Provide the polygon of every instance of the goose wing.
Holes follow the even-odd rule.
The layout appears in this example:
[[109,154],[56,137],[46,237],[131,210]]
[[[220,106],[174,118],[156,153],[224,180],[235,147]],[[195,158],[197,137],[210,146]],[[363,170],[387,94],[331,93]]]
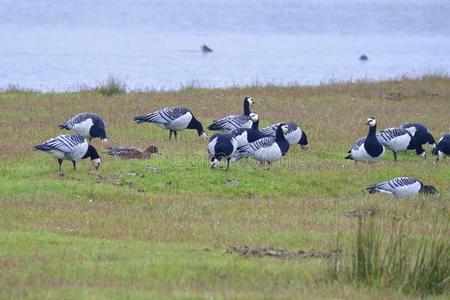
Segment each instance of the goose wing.
[[230,131],[239,128],[251,128],[252,124],[252,122],[248,116],[244,115],[230,115],[222,119],[214,121],[208,128],[210,130],[226,130]]
[[78,135],[61,135],[54,138],[48,140],[42,144],[35,146],[35,149],[43,151],[50,151],[55,150],[63,153],[67,155],[76,151],[80,148],[80,146],[86,145],[87,149],[87,141],[82,137]]
[[397,194],[410,193],[417,189],[417,185],[420,190],[421,183],[417,180],[412,178],[406,177],[399,177],[390,180],[374,184],[368,187],[367,190],[371,193],[380,193]]
[[95,114],[91,113],[79,113],[69,118],[69,119],[59,126],[62,129],[72,129],[76,126],[81,124],[89,120],[92,120],[92,123],[96,123],[101,128],[105,128],[104,120],[99,116]]
[[394,150],[406,149],[408,146],[412,136],[410,132],[403,128],[387,128],[378,133],[376,137],[379,142],[385,146]]
[[188,113],[190,111],[186,108],[182,107],[168,107],[157,111],[156,111],[146,115],[140,116],[135,117],[134,119],[139,125],[139,123],[148,122],[160,124],[168,124]]

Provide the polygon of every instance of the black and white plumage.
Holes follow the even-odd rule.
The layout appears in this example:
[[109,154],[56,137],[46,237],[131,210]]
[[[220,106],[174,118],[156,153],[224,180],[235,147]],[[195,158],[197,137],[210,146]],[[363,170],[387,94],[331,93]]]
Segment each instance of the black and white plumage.
[[61,167],[63,160],[68,160],[72,161],[74,169],[76,170],[76,161],[87,158],[91,158],[92,163],[97,170],[101,164],[101,160],[96,149],[91,144],[90,146],[88,142],[83,136],[72,134],[74,135],[61,135],[54,138],[50,139],[43,143],[38,145],[34,146],[35,150],[39,150],[47,153],[54,157],[58,160],[59,168],[59,174],[62,175]]
[[176,140],[177,138],[177,132],[187,129],[193,129],[197,130],[198,135],[203,138],[207,139],[206,133],[204,132],[202,124],[195,118],[191,111],[184,107],[169,107],[150,113],[146,115],[140,116],[135,117],[134,120],[139,124],[145,122],[153,123],[162,128],[169,130],[169,139],[171,139],[173,132]]
[[250,117],[250,118],[253,123],[251,128],[240,128],[230,131],[230,134],[237,140],[238,146],[239,147],[255,141],[259,139],[264,137],[263,133],[259,131],[259,118],[258,114],[252,113],[251,112]]
[[437,156],[436,161],[437,161],[440,159],[445,158],[450,155],[450,134],[445,134],[439,141],[435,148],[433,152],[433,154]]
[[376,133],[376,120],[373,118],[368,118],[367,125],[369,126],[369,130],[368,134],[366,138],[361,138],[357,140],[349,151],[348,150],[349,155],[344,159],[350,159],[356,162],[366,162],[370,163],[372,162],[376,162],[383,157],[385,150],[383,145],[377,140]]
[[393,127],[394,128],[389,128],[381,130],[376,136],[379,142],[384,146],[392,151],[394,155],[394,160],[397,161],[397,152],[405,151],[408,150],[412,137],[411,132],[405,129],[401,128],[397,128]]
[[71,117],[65,122],[58,126],[62,129],[72,130],[76,132],[77,134],[90,140],[92,138],[99,138],[103,142],[107,142],[107,137],[105,127],[105,123],[102,117],[98,115],[93,113],[88,113],[86,112],[77,114]]
[[234,136],[229,133],[220,133],[222,134],[217,134],[211,137],[208,146],[208,152],[210,156],[210,163],[212,168],[218,167],[219,162],[223,159],[226,159],[227,163],[227,167],[226,170],[228,170],[230,161],[234,154],[238,146],[237,140]]
[[212,124],[208,126],[208,129],[213,131],[220,130],[225,130],[230,131],[239,128],[251,128],[253,123],[250,118],[251,111],[250,110],[250,105],[254,103],[254,99],[250,97],[246,97],[243,102],[244,110],[244,114],[240,115],[230,115],[218,120],[215,120]]
[[405,123],[399,127],[407,130],[412,134],[412,138],[408,147],[408,150],[415,150],[417,155],[424,157],[426,156],[425,151],[422,146],[427,143],[432,146],[433,151],[436,146],[436,143],[434,138],[427,127],[421,124],[417,123]]
[[437,194],[438,192],[434,186],[424,184],[420,181],[409,177],[398,177],[390,180],[378,183],[372,185],[367,188],[370,194],[379,193],[384,193],[393,195],[396,198],[412,197],[416,196],[420,194]]
[[286,140],[285,135],[288,131],[288,127],[286,123],[281,123],[277,129],[275,138],[273,137],[264,137],[246,145],[239,147],[236,151],[236,161],[244,157],[251,157],[263,163],[265,162],[270,163],[280,160],[288,151],[290,147],[289,142]]
[[[303,150],[307,150],[309,146],[308,145],[308,141],[306,133],[295,123],[293,122],[287,122],[288,127],[288,131],[285,135],[286,140],[288,141],[291,146],[297,144],[301,145],[300,146]],[[271,136],[275,137],[276,131],[280,123],[276,123],[262,129],[261,130],[262,133],[266,136]]]

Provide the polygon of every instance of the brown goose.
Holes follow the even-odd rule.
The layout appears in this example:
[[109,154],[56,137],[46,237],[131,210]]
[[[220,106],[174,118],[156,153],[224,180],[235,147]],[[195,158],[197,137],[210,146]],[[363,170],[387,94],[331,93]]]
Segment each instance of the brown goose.
[[140,149],[133,147],[108,147],[106,152],[110,155],[126,159],[146,159],[151,157],[151,155],[155,153],[160,154],[159,150],[156,146],[150,145],[144,152]]

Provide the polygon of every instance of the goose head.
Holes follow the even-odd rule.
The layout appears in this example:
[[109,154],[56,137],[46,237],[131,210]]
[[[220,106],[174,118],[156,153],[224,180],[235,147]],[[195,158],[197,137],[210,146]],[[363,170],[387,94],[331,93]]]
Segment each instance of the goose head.
[[287,124],[282,124],[278,125],[282,127],[281,128],[284,135],[285,134],[287,133],[289,129]]
[[377,121],[376,120],[375,118],[371,117],[369,118],[368,119],[366,124],[370,127],[372,127],[376,126]]
[[217,157],[215,156],[213,156],[210,160],[210,165],[212,169],[217,168],[219,165],[219,161]]
[[245,97],[244,101],[248,103],[249,104],[254,104],[255,102],[253,98],[248,96],[246,97]]
[[258,121],[259,119],[259,115],[255,113],[251,113],[249,117],[250,119],[253,123]]

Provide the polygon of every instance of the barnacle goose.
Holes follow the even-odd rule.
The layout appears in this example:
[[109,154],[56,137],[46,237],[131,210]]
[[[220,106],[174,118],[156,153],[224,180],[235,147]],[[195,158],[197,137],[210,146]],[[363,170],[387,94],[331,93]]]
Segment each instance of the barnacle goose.
[[433,152],[433,154],[437,156],[436,161],[437,161],[442,158],[446,158],[446,156],[450,155],[450,134],[445,134],[439,141],[436,147]]
[[250,109],[250,105],[254,103],[254,99],[250,97],[246,97],[243,102],[244,110],[244,114],[240,115],[230,115],[218,120],[215,120],[212,124],[208,126],[208,129],[213,131],[218,130],[226,130],[230,131],[239,128],[252,128],[252,122],[249,117],[251,112]]
[[425,151],[422,146],[427,143],[432,146],[432,153],[436,147],[436,143],[434,138],[427,127],[421,124],[417,123],[405,123],[399,127],[405,129],[411,133],[412,137],[408,150],[411,149],[415,149],[417,154],[423,157],[425,156]]
[[[307,135],[306,134],[296,123],[292,122],[287,122],[288,127],[288,131],[285,137],[291,146],[297,144],[301,145],[300,146],[303,150],[307,150],[309,146],[308,145]],[[271,136],[275,137],[276,130],[280,123],[276,123],[262,129],[261,128],[261,132],[266,136]]]
[[375,162],[379,160],[384,154],[385,150],[383,145],[377,140],[376,135],[376,127],[377,121],[373,118],[368,118],[367,124],[369,127],[369,131],[367,137],[358,139],[354,144],[352,148],[348,151],[349,155],[344,159],[350,159],[356,162],[360,161],[363,162]]
[[290,146],[288,141],[286,140],[285,135],[288,131],[288,125],[282,122],[277,129],[275,138],[273,137],[264,137],[246,145],[239,147],[236,152],[236,161],[244,157],[251,157],[263,163],[265,162],[269,163],[280,160],[288,151]]
[[391,194],[396,198],[401,198],[415,196],[419,194],[437,194],[438,192],[434,186],[430,185],[425,185],[419,180],[408,177],[398,177],[390,180],[378,183],[372,185],[367,188],[370,194],[378,193],[382,193]]
[[236,138],[232,134],[228,133],[215,134],[217,135],[212,136],[208,144],[208,152],[210,156],[210,160],[211,168],[218,167],[219,163],[222,159],[226,159],[227,163],[226,171],[228,170],[230,161],[236,150],[238,145]]
[[161,154],[156,146],[150,145],[152,146],[147,147],[144,151],[140,149],[133,147],[107,147],[107,154],[118,157],[128,159],[145,159],[150,158],[152,154]]
[[249,117],[253,123],[251,128],[238,128],[231,131],[230,132],[231,135],[237,140],[238,146],[239,147],[255,141],[265,136],[259,130],[259,118],[258,114],[252,113],[251,113]]
[[[394,161],[397,161],[397,152],[405,151],[409,149],[412,137],[411,131],[402,128],[398,128],[392,127],[394,128],[389,128],[381,130],[376,136],[378,141],[384,146],[392,151],[394,155]],[[421,155],[425,159],[426,155],[424,151]]]
[[34,146],[35,150],[43,151],[49,154],[54,157],[58,160],[59,168],[59,174],[62,175],[61,167],[63,160],[70,160],[73,164],[74,170],[76,170],[76,161],[81,159],[90,158],[96,170],[100,167],[101,161],[100,157],[96,149],[91,145],[89,145],[87,140],[83,137],[79,135],[71,134],[66,135],[61,135],[54,138],[50,139],[43,143],[38,145]]
[[71,117],[66,121],[58,127],[62,129],[72,130],[76,132],[77,134],[90,140],[92,138],[99,138],[103,142],[107,142],[107,138],[105,128],[105,123],[102,117],[96,114],[84,112],[75,115]]
[[133,119],[139,124],[145,122],[154,123],[158,126],[164,129],[170,130],[169,135],[170,140],[173,132],[176,140],[177,138],[177,131],[181,131],[187,129],[195,129],[200,137],[206,139],[207,137],[206,133],[204,132],[202,124],[195,118],[191,111],[184,107],[169,107],[141,116],[137,116]]

